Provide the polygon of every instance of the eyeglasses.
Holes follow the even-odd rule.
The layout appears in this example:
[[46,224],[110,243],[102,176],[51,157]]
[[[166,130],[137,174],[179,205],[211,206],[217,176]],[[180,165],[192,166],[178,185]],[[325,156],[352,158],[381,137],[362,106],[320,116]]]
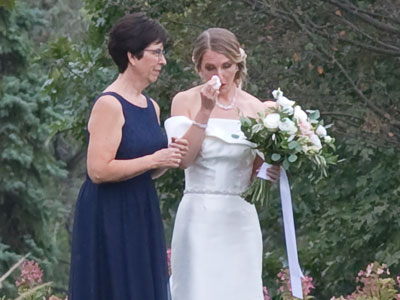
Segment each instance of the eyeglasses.
[[166,53],[166,50],[162,49],[145,49],[142,51],[147,51],[152,53],[154,55],[158,57],[158,59],[160,59],[162,55],[163,56],[165,57]]

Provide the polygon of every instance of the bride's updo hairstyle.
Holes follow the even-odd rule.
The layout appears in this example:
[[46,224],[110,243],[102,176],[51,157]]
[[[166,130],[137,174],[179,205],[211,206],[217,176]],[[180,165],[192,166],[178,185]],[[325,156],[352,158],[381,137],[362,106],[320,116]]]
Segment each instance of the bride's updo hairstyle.
[[247,77],[246,56],[245,52],[241,47],[235,35],[227,29],[221,28],[210,28],[199,35],[194,44],[193,54],[192,59],[195,65],[197,72],[200,72],[201,65],[203,56],[207,49],[224,55],[230,60],[238,66],[238,71],[235,76],[235,82],[238,87],[241,87],[244,83]]

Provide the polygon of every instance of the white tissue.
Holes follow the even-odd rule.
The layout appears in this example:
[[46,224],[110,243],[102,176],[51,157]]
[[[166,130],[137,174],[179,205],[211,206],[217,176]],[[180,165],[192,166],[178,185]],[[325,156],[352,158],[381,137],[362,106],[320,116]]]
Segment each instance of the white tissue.
[[211,79],[211,80],[214,79],[216,80],[216,83],[214,83],[213,88],[218,90],[220,88],[221,84],[221,82],[218,76],[214,75],[213,75]]

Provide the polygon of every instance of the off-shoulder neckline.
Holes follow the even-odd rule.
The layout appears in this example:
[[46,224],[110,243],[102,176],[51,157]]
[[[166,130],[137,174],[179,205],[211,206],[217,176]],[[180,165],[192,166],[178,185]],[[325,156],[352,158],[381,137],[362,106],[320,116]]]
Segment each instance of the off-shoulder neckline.
[[[212,117],[208,119],[210,120],[214,120],[231,121],[240,122],[240,119],[223,118]],[[173,116],[168,118],[167,121],[168,119],[177,118],[184,118],[190,121],[194,121],[192,120],[186,116],[179,115],[177,116]]]

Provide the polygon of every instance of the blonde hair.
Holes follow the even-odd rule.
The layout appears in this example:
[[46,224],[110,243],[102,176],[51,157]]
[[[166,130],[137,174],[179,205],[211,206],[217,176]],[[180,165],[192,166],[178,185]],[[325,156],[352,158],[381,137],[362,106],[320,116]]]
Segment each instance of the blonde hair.
[[246,55],[244,51],[241,47],[235,35],[227,29],[221,28],[210,28],[200,34],[194,44],[193,54],[192,59],[195,65],[197,72],[200,72],[201,65],[203,56],[207,49],[224,55],[239,67],[235,77],[235,82],[240,88],[246,80],[247,74],[246,59]]

